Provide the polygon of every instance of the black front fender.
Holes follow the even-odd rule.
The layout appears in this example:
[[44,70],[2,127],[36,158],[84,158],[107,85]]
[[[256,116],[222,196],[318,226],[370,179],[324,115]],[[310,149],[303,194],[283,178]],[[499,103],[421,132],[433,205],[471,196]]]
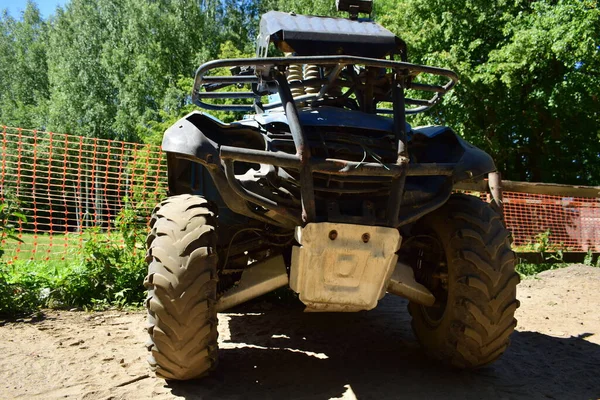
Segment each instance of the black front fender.
[[238,123],[226,124],[198,111],[189,114],[178,121],[165,131],[162,144],[162,150],[168,154],[168,173],[169,191],[173,194],[190,193],[203,195],[221,207],[220,216],[232,221],[240,219],[225,212],[224,207],[235,213],[275,225],[293,228],[295,225],[288,226],[289,222],[275,220],[269,217],[261,215],[250,209],[247,202],[234,191],[228,181],[222,166],[219,154],[220,147],[225,145],[229,146],[251,148],[264,150],[265,145],[262,136],[259,131],[251,126]]
[[166,130],[163,137],[162,146],[163,151],[174,154],[179,157],[206,164],[214,163],[218,158],[218,143],[209,137],[205,132],[217,132],[224,128],[224,125],[202,113],[198,112],[192,112],[179,120],[173,125]]
[[430,127],[420,127],[413,130],[413,140],[421,138],[426,145],[422,154],[418,156],[420,162],[456,163],[452,177],[453,183],[471,179],[481,179],[489,173],[497,170],[495,164],[491,156],[484,151],[471,144],[455,133],[450,128],[443,126],[432,126]]

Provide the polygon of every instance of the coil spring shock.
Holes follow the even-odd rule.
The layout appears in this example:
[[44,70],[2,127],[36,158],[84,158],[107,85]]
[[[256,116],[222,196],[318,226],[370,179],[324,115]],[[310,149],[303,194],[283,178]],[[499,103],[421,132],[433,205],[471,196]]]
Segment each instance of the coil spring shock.
[[[306,64],[304,70],[304,80],[306,81],[312,79],[320,79],[320,70],[318,66],[311,64]],[[320,86],[306,86],[306,94],[316,94],[320,91]]]
[[[302,82],[303,78],[303,65],[299,64],[290,64],[288,67],[287,81],[290,84],[297,82]],[[294,88],[291,88],[291,92],[293,97],[297,97],[301,96],[305,94],[304,88],[302,86]],[[293,53],[285,53],[285,57],[289,57],[293,56]]]

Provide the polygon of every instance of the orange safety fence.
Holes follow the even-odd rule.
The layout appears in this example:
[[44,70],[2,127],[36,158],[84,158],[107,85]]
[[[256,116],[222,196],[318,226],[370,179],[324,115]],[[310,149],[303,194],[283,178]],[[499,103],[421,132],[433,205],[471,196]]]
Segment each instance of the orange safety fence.
[[[138,215],[149,216],[156,202],[166,196],[166,160],[159,147],[155,146],[16,128],[2,127],[0,162],[0,201],[17,205],[28,220],[22,221],[11,220],[22,243],[2,237],[2,247],[5,251],[4,259],[10,262],[17,260],[63,260],[80,251],[88,235],[110,235],[116,233],[115,220],[125,208],[133,208]],[[572,251],[600,251],[600,198],[581,198],[522,193],[503,192],[506,224],[513,234],[514,246],[523,248],[540,240],[542,235],[546,237],[551,248]]]
[[596,252],[600,251],[600,198],[567,197],[563,196],[508,192],[504,192],[503,197],[505,221],[508,229],[513,233],[513,245],[517,248],[540,242],[543,236],[547,236],[548,243],[544,245],[548,250],[581,251],[589,251]]
[[141,215],[149,215],[157,200],[166,196],[166,161],[158,146],[76,136],[50,132],[2,127],[0,162],[0,201],[15,206],[26,216],[26,222],[9,218],[16,229],[16,235],[22,242],[8,240],[3,234],[2,241],[6,259],[12,261],[19,259],[44,261],[51,260],[63,260],[81,249],[88,235],[103,235],[115,233],[115,219],[125,207],[134,208]]

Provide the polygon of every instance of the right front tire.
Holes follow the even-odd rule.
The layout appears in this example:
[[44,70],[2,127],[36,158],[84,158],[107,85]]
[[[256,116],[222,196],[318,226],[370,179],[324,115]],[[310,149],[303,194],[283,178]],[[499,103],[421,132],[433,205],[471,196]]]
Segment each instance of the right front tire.
[[150,366],[160,378],[178,380],[187,380],[201,377],[213,369],[217,362],[217,317],[216,306],[217,286],[216,221],[217,207],[200,196],[180,195],[168,198],[157,206],[152,215],[147,245],[148,274],[144,282],[149,292],[146,304],[148,312],[148,331],[150,338],[148,345]]
[[509,338],[517,324],[514,315],[519,303],[516,297],[516,288],[520,278],[515,271],[515,256],[511,249],[508,230],[504,226],[501,216],[486,203],[473,196],[455,194],[439,209],[424,217],[415,224],[407,251],[403,253],[404,261],[414,267],[416,280],[427,287],[436,297],[436,305],[429,307],[409,302],[409,311],[412,316],[412,325],[416,336],[427,354],[447,364],[461,368],[477,368],[495,361],[506,349],[510,342]]

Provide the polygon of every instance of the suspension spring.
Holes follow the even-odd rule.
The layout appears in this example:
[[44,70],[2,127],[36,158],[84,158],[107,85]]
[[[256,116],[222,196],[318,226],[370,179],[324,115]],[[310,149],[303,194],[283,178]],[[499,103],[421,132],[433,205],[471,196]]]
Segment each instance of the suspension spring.
[[[287,80],[290,85],[294,83],[302,82],[303,78],[303,65],[299,64],[289,64],[288,69]],[[297,97],[301,96],[305,94],[304,88],[300,85],[299,87],[291,88],[291,92],[293,97]],[[286,57],[289,57],[293,55],[293,53],[285,53]]]
[[[316,65],[310,64],[306,64],[304,70],[304,80],[306,81],[312,79],[320,79],[320,68]],[[316,94],[320,91],[320,86],[306,86],[306,94]]]

